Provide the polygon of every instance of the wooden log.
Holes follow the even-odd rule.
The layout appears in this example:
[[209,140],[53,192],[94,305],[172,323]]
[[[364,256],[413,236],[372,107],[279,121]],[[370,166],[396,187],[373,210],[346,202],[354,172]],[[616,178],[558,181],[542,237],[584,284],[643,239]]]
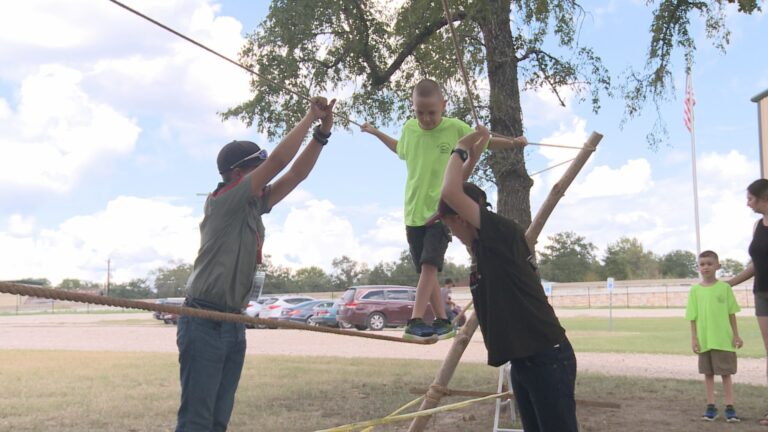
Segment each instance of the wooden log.
[[[558,182],[553,187],[531,224],[526,231],[526,238],[533,251],[537,239],[547,220],[571,183],[593,153],[603,136],[597,132],[593,132],[588,139],[582,149]],[[466,348],[478,326],[477,316],[474,312],[468,319],[461,332],[454,338],[453,343],[445,359],[432,384],[426,393],[425,398],[421,405],[420,410],[432,409],[438,405],[442,396],[441,390],[447,387]],[[430,416],[422,416],[413,420],[409,428],[409,432],[423,432],[429,420]]]

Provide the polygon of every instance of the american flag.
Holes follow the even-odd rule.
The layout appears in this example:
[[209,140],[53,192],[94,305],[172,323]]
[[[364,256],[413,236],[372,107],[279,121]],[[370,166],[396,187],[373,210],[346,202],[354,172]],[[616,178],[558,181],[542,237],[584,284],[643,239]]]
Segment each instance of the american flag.
[[690,72],[686,76],[686,94],[684,102],[684,123],[689,132],[692,132],[693,128],[694,116],[693,109],[695,105],[695,100],[692,83]]

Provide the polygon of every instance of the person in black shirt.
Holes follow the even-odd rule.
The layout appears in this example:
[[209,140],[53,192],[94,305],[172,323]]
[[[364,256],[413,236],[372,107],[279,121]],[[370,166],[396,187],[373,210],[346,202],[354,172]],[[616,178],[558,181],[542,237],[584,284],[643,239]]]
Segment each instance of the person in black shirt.
[[488,140],[489,131],[483,128],[459,140],[446,169],[438,212],[432,221],[442,220],[467,248],[472,256],[471,292],[476,312],[488,354],[488,364],[497,367],[510,361],[512,386],[525,432],[569,432],[578,430],[574,393],[576,373],[576,358],[567,337],[546,297],[536,270],[534,257],[525,238],[524,229],[514,221],[491,212],[486,207],[485,193],[472,183],[462,183],[462,167],[472,146]]
[[[751,260],[743,271],[726,282],[733,287],[754,276],[753,288],[755,312],[767,355],[766,372],[768,377],[768,179],[758,179],[750,184],[747,189],[747,206],[762,217],[755,222],[753,229],[753,237],[748,250]],[[760,421],[761,425],[768,426],[768,412]]]

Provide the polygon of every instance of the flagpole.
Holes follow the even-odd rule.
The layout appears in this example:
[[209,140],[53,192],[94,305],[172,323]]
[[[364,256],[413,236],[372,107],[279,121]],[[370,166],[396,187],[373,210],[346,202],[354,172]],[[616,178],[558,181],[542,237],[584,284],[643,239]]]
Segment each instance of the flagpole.
[[[698,192],[697,175],[695,133],[695,117],[693,107],[693,103],[691,103],[690,110],[690,129],[691,141],[692,163],[692,172],[695,220],[696,240],[696,252],[697,258],[701,251],[700,228]],[[692,92],[692,76],[689,66],[688,74],[687,93],[687,97],[693,97]]]

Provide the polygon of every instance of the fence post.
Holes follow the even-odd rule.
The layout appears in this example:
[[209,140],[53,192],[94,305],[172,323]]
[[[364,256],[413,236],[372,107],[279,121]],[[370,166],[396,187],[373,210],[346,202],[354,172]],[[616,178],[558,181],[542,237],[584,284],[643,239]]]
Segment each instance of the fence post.
[[587,288],[588,304],[588,309],[591,309],[591,301],[590,288],[588,284]]
[[665,308],[669,308],[668,290],[668,285],[666,284],[664,284],[665,290]]

